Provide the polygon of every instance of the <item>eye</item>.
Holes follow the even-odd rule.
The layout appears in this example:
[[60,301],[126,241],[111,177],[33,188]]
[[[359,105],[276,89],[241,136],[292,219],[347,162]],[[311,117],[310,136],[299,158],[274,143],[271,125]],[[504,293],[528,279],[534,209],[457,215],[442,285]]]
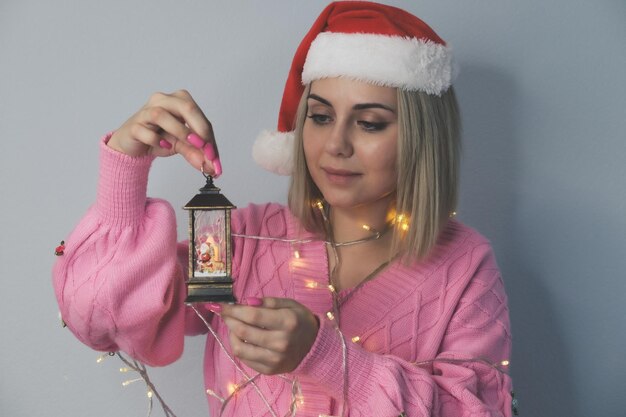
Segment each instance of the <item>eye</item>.
[[364,130],[368,132],[378,132],[383,130],[390,124],[387,122],[373,122],[362,120],[360,120],[356,123]]
[[315,113],[317,114],[313,114],[307,115],[307,118],[311,119],[315,124],[320,125],[325,125],[331,122],[332,120],[331,116],[325,114],[321,114]]

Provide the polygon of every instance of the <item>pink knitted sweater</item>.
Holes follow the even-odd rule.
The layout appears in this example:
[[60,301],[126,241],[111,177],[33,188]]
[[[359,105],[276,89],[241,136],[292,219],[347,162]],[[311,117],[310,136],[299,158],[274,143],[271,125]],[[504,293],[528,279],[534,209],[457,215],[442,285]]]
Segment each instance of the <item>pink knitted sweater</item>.
[[[303,401],[298,407],[298,416],[339,415],[344,390],[342,336],[347,343],[347,408],[350,416],[398,417],[403,411],[407,416],[511,416],[511,379],[491,364],[509,359],[511,343],[507,303],[501,278],[489,243],[476,232],[457,221],[450,221],[428,260],[409,267],[395,261],[365,285],[341,293],[341,333],[337,332],[325,313],[332,308],[325,246],[320,240],[298,245],[299,259],[293,256],[294,248],[289,243],[240,237],[233,238],[233,274],[237,299],[269,296],[294,298],[319,316],[320,328],[314,345],[296,370],[287,376],[260,376],[256,381],[278,416],[286,415],[292,398],[290,379],[297,378],[301,384]],[[100,177],[96,202],[66,241],[65,255],[59,257],[53,272],[54,288],[64,321],[79,340],[97,350],[125,352],[151,366],[170,364],[182,354],[184,335],[207,333],[207,328],[184,303],[188,245],[176,243],[175,215],[170,205],[162,200],[145,198],[151,157],[133,158],[113,151],[102,142]],[[283,205],[268,204],[237,210],[233,213],[233,232],[244,235],[302,239],[296,220]],[[244,381],[209,333],[204,362],[205,386],[227,398],[229,385]],[[249,384],[230,401],[224,416],[271,416],[258,394]],[[207,318],[228,347],[227,329],[219,317],[207,314]],[[216,417],[222,403],[208,395],[211,415]],[[250,375],[255,373],[242,365]]]

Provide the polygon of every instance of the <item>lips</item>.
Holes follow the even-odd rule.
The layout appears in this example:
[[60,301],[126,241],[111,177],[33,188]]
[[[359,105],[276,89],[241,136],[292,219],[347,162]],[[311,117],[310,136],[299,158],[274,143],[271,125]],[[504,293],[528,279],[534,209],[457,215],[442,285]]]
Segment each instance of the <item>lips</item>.
[[348,176],[357,175],[361,175],[357,172],[343,169],[338,169],[326,167],[322,167],[322,170],[331,175]]
[[339,169],[327,167],[323,167],[321,168],[329,182],[340,185],[348,184],[352,181],[361,176],[361,173],[353,171],[343,169]]

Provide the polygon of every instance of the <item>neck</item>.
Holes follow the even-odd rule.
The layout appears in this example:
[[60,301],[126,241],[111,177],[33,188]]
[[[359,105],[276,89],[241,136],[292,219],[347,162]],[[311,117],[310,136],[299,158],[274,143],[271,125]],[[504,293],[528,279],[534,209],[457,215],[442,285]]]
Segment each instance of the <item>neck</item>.
[[[358,244],[334,247],[327,245],[329,264],[330,283],[339,291],[357,286],[364,281],[374,277],[380,268],[384,268],[393,257],[391,250],[393,233],[384,233],[377,239],[362,241]],[[330,206],[329,217],[334,242],[338,244],[366,238],[372,236],[373,231],[383,232],[388,226],[386,220],[393,198],[388,197],[367,205],[348,209]],[[365,230],[362,225],[367,225],[371,230]]]
[[[343,208],[331,207],[329,215],[334,239],[335,242],[344,242],[364,238],[371,235],[373,231],[383,232],[387,227],[387,217],[391,202],[389,198],[384,198],[368,205],[350,208]],[[369,227],[372,231],[367,231]]]

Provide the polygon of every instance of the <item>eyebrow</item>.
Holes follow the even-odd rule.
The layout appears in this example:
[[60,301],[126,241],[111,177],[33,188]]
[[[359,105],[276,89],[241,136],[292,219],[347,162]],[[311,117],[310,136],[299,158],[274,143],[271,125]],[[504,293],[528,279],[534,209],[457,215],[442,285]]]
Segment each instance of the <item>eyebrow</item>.
[[[378,108],[386,110],[391,112],[395,114],[396,112],[394,109],[386,105],[379,103],[374,102],[372,103],[360,103],[353,106],[353,110],[360,110],[374,108]],[[312,99],[320,102],[328,106],[333,107],[331,102],[315,94],[309,94],[307,99]]]

